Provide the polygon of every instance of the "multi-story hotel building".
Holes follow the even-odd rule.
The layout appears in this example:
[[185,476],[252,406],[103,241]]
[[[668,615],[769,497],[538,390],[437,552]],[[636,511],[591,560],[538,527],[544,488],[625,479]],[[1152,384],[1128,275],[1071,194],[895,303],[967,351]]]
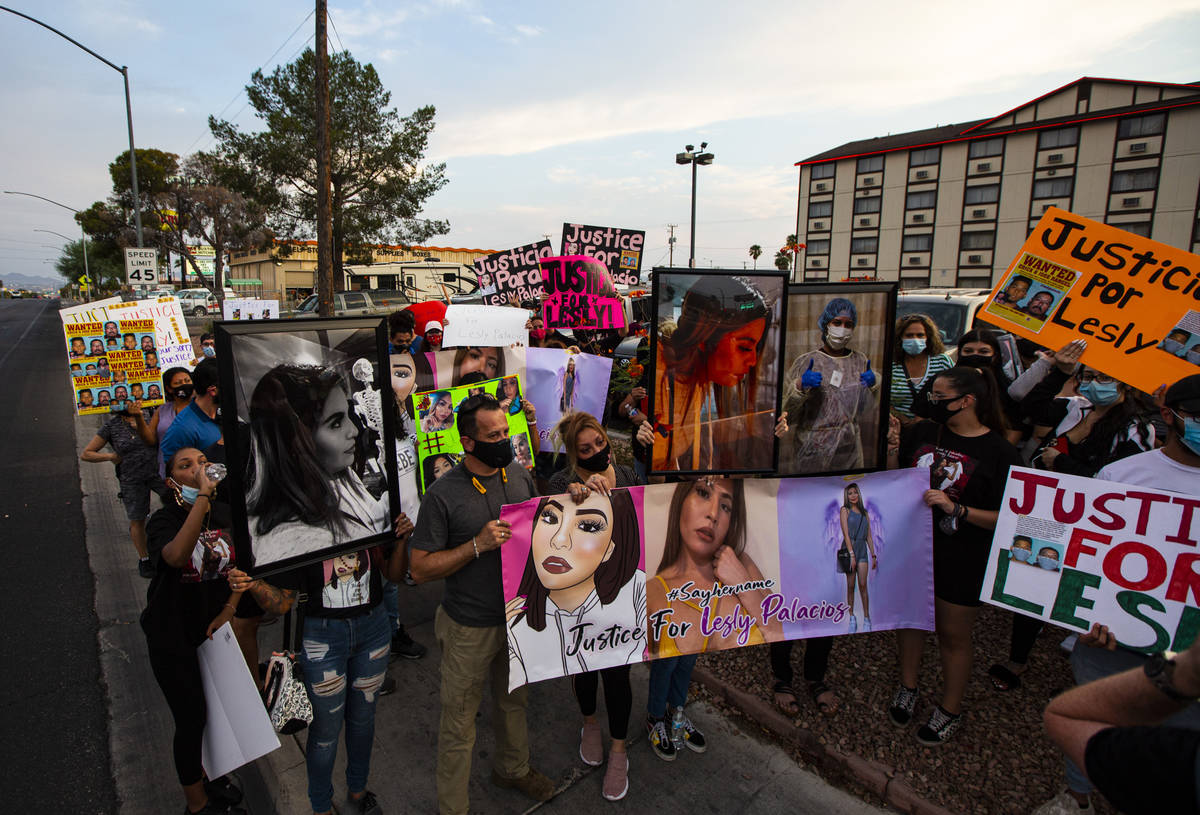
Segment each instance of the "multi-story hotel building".
[[1091,78],[1083,78],[991,118],[849,143],[800,161],[797,232],[806,248],[798,259],[797,281],[811,282],[856,279],[899,280],[903,288],[931,286],[990,287],[1012,259],[1046,208],[1056,206],[1195,253],[1200,245],[1200,83],[1188,85]]

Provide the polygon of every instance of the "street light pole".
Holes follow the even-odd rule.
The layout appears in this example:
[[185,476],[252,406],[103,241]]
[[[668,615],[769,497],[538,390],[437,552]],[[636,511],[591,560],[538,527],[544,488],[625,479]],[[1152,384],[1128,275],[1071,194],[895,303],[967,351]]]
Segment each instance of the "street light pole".
[[122,74],[124,83],[131,171],[131,182],[134,201],[134,209],[138,248],[144,247],[143,231],[140,210],[140,195],[137,174],[128,73],[128,66],[118,66],[63,32],[34,17],[6,6],[0,5],[0,11],[6,11],[48,29]]
[[[78,215],[79,211],[73,208],[42,196],[23,192],[5,190],[4,194],[13,194],[36,198],[68,210]],[[85,269],[85,277],[90,278],[86,248],[86,234],[81,223],[80,223]],[[48,232],[70,240],[59,233],[48,230],[43,230],[35,229],[34,231]]]
[[694,156],[691,163],[692,175],[691,204],[690,233],[689,236],[690,241],[689,256],[689,268],[695,268],[695,236],[696,214],[697,163],[696,163]]
[[676,159],[677,164],[692,164],[692,172],[691,214],[690,235],[689,268],[695,268],[695,237],[697,165],[710,165],[714,158],[714,154],[710,152],[703,152],[707,146],[707,142],[702,142],[700,146],[701,152],[697,153],[693,145],[685,145],[685,151],[677,154]]
[[[82,241],[83,253],[85,269],[85,277],[90,278],[90,271],[88,267],[88,262],[86,248],[86,235],[84,235]],[[71,238],[55,231],[43,229],[34,229],[35,232],[41,232],[58,236],[68,241],[72,240]],[[81,225],[81,233],[83,231]]]

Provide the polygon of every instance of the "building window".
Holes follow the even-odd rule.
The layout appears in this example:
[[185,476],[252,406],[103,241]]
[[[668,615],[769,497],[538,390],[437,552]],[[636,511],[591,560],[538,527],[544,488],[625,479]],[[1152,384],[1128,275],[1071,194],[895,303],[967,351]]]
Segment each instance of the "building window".
[[995,239],[995,235],[994,231],[976,231],[972,232],[964,232],[962,236],[961,249],[966,250],[990,250],[994,248]]
[[1140,222],[1136,223],[1128,223],[1110,224],[1117,228],[1145,238],[1150,238],[1151,224],[1148,222]]
[[873,196],[854,199],[853,214],[867,214],[880,212],[881,208],[881,196]]
[[940,159],[940,146],[910,151],[909,163],[910,167],[930,165],[937,164]]
[[1004,146],[1004,138],[989,139],[971,142],[969,146],[969,152],[968,154],[971,159],[984,157],[1002,155]]
[[857,173],[863,173],[882,171],[884,164],[884,157],[880,155],[860,158],[857,163]]
[[1032,195],[1033,199],[1070,197],[1073,190],[1073,178],[1059,178],[1036,180],[1033,185]]
[[808,214],[810,218],[830,217],[832,215],[833,201],[823,201],[821,202],[811,202],[809,206]]
[[926,252],[932,250],[933,238],[933,234],[919,234],[917,235],[908,235],[903,238],[902,247],[902,252]]
[[936,201],[936,190],[928,190],[930,191],[913,192],[907,193],[906,205],[906,209],[925,209],[934,208]]
[[1153,168],[1142,169],[1114,172],[1112,176],[1112,193],[1132,191],[1151,190],[1156,188],[1158,180],[1158,168]]
[[1038,134],[1038,149],[1063,148],[1078,145],[1078,128],[1073,127],[1054,130],[1043,131]]
[[807,240],[805,253],[809,256],[818,255],[828,255],[830,250],[830,239],[821,239],[819,240]]
[[878,237],[870,237],[868,238],[853,238],[851,241],[851,254],[873,254],[877,252],[878,244]]
[[1159,113],[1121,120],[1118,126],[1118,139],[1149,136],[1162,134],[1165,124],[1165,114]]
[[811,179],[818,179],[833,178],[836,168],[836,163],[831,162],[827,163],[813,165],[811,169]]
[[964,202],[969,205],[976,204],[986,204],[995,203],[999,200],[1000,184],[990,184],[992,185],[970,186],[965,189]]

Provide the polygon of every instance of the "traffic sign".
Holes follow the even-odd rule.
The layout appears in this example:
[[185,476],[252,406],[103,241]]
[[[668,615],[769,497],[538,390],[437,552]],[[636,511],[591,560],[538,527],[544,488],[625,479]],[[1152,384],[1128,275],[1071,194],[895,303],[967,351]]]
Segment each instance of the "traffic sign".
[[134,287],[143,286],[152,286],[158,283],[157,259],[158,255],[157,249],[150,249],[129,247],[125,249],[126,284]]

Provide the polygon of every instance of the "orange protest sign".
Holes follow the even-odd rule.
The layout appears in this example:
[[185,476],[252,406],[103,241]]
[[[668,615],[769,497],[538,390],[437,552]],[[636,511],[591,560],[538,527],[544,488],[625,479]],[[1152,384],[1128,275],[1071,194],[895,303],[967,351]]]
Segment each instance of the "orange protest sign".
[[1054,350],[1077,338],[1088,341],[1082,362],[1146,392],[1200,371],[1200,256],[1053,207],[1045,213],[993,291],[980,319]]

